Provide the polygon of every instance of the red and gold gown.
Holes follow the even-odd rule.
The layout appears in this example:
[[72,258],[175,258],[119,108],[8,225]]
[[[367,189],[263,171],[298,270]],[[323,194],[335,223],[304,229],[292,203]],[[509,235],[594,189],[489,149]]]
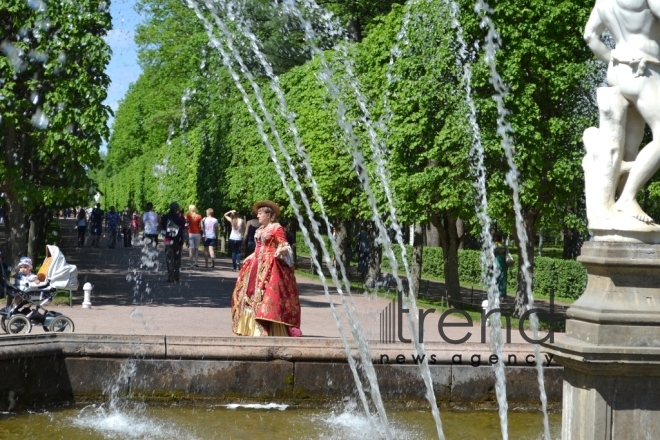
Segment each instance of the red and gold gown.
[[[291,258],[291,249],[287,241],[284,228],[279,223],[272,223],[259,228],[255,235],[256,247],[254,253],[246,258],[240,271],[232,297],[232,330],[235,335],[250,336],[300,336],[300,311],[299,294]],[[281,258],[275,258],[275,253],[281,247]]]

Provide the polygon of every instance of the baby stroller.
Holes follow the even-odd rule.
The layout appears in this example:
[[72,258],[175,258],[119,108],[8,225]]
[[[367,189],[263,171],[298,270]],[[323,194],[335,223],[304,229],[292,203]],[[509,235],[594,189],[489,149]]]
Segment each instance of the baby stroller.
[[48,245],[46,251],[47,256],[37,276],[41,282],[39,284],[29,283],[18,286],[8,283],[0,278],[5,294],[18,299],[13,301],[11,305],[0,309],[0,327],[6,332],[12,334],[30,333],[33,325],[41,325],[45,331],[62,332],[74,332],[74,323],[70,318],[58,312],[46,310],[44,306],[51,302],[59,289],[74,290],[78,289],[77,267],[66,263],[65,259],[57,246]]

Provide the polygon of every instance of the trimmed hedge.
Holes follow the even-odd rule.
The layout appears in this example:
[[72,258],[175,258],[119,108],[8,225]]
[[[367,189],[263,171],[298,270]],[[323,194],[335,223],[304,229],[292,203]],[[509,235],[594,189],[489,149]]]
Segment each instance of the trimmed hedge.
[[[587,280],[587,271],[579,262],[572,260],[563,260],[545,257],[535,257],[534,262],[535,266],[534,271],[533,294],[550,295],[550,289],[554,287],[555,296],[559,298],[576,299],[584,292]],[[481,252],[474,250],[459,250],[459,281],[474,284],[481,284]],[[423,261],[422,274],[436,277],[444,278],[443,257],[442,248],[435,248],[425,247],[423,251]],[[512,255],[516,262],[513,267],[508,270],[507,282],[509,290],[515,290],[517,286],[517,269],[518,255]],[[412,247],[407,246],[407,254],[411,255]],[[385,260],[382,267],[389,267],[389,263]]]
[[[548,296],[553,286],[556,298],[577,299],[584,292],[587,280],[587,272],[581,264],[573,260],[566,260],[544,257],[535,257],[535,266],[533,288],[533,293]],[[459,250],[459,276],[460,282],[481,285],[481,252],[474,250]],[[444,278],[444,268],[442,248],[430,247],[424,247],[422,274],[428,276]],[[509,290],[515,291],[517,284],[517,268],[518,256],[514,254],[513,257],[516,262],[513,267],[509,268],[507,280]],[[304,243],[302,234],[297,232],[297,248],[299,253],[309,255],[309,249]],[[393,249],[397,257],[399,269],[403,272],[403,266],[398,245],[395,245]],[[390,270],[389,260],[383,255],[382,269],[386,271]],[[412,253],[412,246],[405,246],[410,265]],[[327,243],[327,237],[324,237]]]
[[[548,296],[553,286],[556,298],[578,299],[586,288],[587,276],[586,270],[579,262],[572,260],[566,260],[544,257],[536,257],[534,261],[535,265],[533,287],[533,293]],[[461,282],[479,285],[481,284],[481,256],[480,251],[472,250],[459,250],[459,277]],[[423,255],[422,274],[440,278],[444,278],[444,268],[442,248],[423,247]],[[515,290],[517,286],[517,269],[518,255],[512,255],[516,262],[513,267],[508,270],[507,284],[509,290]],[[384,270],[389,270],[389,261],[384,257],[382,266]],[[412,246],[406,246],[409,264],[411,260]],[[398,257],[399,268],[403,268],[401,259]],[[394,251],[398,250],[398,245]]]

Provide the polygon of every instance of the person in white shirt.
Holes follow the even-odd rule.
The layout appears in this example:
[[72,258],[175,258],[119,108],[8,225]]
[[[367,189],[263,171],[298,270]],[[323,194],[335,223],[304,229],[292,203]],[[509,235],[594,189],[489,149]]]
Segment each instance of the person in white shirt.
[[145,241],[150,240],[146,243],[151,245],[156,248],[158,244],[158,235],[159,219],[157,214],[153,210],[153,204],[150,202],[146,204],[146,212],[142,215],[142,220],[144,231],[144,237],[143,237]]
[[215,256],[214,253],[214,248],[217,244],[218,230],[218,220],[212,216],[214,212],[212,208],[208,208],[206,211],[206,217],[202,219],[202,234],[204,249],[205,263],[205,267],[208,267],[208,258],[211,257],[211,267],[213,268],[215,264],[214,261]]
[[233,271],[236,271],[240,269],[241,261],[242,244],[243,240],[244,220],[238,217],[236,210],[231,210],[224,214],[224,218],[231,224],[231,230],[229,238],[229,245],[232,258]]

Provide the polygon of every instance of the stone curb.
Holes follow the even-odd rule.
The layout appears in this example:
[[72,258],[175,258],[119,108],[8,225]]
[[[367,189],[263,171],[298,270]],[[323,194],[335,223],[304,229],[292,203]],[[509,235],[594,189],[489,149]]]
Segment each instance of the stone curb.
[[[248,361],[260,361],[283,360],[291,362],[347,362],[346,350],[340,340],[328,338],[273,338],[207,337],[169,336],[163,335],[103,335],[74,333],[76,334],[43,334],[10,336],[0,339],[0,359],[9,359],[59,354],[63,356],[156,358],[183,359],[210,359]],[[424,344],[430,364],[446,365],[460,363],[490,365],[492,353],[487,344],[467,343],[454,345],[432,342]],[[412,344],[385,344],[371,341],[369,345],[372,363],[416,364],[421,361]],[[533,366],[526,358],[534,353],[530,344],[505,344],[503,353],[506,364],[512,363],[515,355],[516,365]],[[356,346],[351,343],[351,354],[356,360],[361,357]],[[457,362],[455,355],[461,355],[461,362]],[[542,357],[548,353],[542,351]]]
[[[227,402],[262,401],[278,401],[311,406],[326,405],[358,394],[341,341],[333,339],[175,337],[159,335],[134,336],[130,335],[41,334],[12,336],[0,340],[0,369],[5,380],[0,383],[0,410],[8,409],[9,402],[17,401],[17,408],[40,408],[65,403],[105,400],[103,391],[110,386],[124,387],[120,393],[154,401],[209,400]],[[490,352],[484,344],[462,344],[458,346],[430,342],[425,346],[429,355],[436,354],[437,364],[429,365],[436,399],[444,406],[496,408],[494,369],[487,365]],[[425,387],[418,366],[413,364],[411,345],[371,343],[371,353],[377,362],[374,366],[382,396],[388,404],[403,404],[409,407],[427,408]],[[539,407],[536,370],[525,364],[505,369],[508,401],[531,407]],[[544,367],[547,399],[555,403],[561,401],[563,367]],[[505,345],[505,353],[523,357],[531,350],[528,344]],[[369,393],[369,382],[359,369],[362,386]],[[463,355],[462,364],[452,363],[453,352]],[[390,363],[380,363],[383,355],[389,356]],[[480,356],[480,362],[470,363],[472,356]],[[404,365],[397,362],[397,356],[403,356]],[[358,357],[357,349],[352,347],[352,356]],[[118,381],[128,371],[130,376]],[[134,368],[123,368],[132,362]]]

